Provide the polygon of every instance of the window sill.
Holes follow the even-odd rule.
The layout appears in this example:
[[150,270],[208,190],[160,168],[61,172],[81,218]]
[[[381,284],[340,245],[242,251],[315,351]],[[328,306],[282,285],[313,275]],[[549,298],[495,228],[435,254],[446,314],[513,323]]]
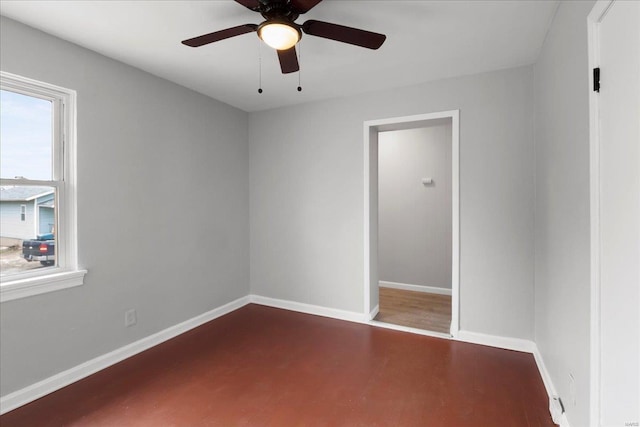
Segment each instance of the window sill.
[[41,294],[78,286],[83,285],[83,279],[88,270],[74,270],[54,273],[40,276],[14,280],[3,283],[0,287],[0,302],[4,302],[28,297]]

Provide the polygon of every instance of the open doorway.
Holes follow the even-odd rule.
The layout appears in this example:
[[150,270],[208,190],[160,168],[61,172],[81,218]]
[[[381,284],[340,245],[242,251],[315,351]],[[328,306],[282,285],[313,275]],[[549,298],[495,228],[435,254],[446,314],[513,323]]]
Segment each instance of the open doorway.
[[388,327],[420,331],[442,336],[456,336],[459,328],[458,312],[459,300],[459,136],[458,119],[460,113],[456,110],[436,113],[364,122],[365,152],[365,311],[372,322],[383,322]]
[[446,334],[450,333],[451,315],[451,219],[451,134],[452,122],[451,118],[430,120],[419,128],[379,131],[378,138],[378,245],[379,311],[373,320]]

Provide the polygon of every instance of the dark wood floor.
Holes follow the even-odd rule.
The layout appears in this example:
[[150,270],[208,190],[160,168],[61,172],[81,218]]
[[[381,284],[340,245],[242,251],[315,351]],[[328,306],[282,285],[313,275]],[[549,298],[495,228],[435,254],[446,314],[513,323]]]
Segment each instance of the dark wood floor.
[[1,426],[375,426],[502,426],[553,426],[549,414],[546,394],[532,355],[385,329],[254,305],[249,305],[0,417]]
[[374,320],[389,323],[448,334],[450,333],[451,315],[451,296],[381,287],[379,287],[379,311]]

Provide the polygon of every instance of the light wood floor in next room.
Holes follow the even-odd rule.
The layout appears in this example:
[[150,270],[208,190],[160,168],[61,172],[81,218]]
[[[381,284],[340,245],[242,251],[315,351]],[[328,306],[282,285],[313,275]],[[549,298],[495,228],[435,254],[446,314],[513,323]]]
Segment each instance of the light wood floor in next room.
[[451,316],[451,296],[379,287],[379,312],[374,320],[409,327],[448,334],[450,330]]

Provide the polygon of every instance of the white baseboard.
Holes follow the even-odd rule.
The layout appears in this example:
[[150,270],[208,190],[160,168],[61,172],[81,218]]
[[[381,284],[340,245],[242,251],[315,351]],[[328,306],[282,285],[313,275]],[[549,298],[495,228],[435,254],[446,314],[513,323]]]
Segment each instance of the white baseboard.
[[[556,396],[557,396],[557,392],[554,386],[541,354],[536,344],[534,344],[534,348],[533,355],[544,384],[547,393],[550,401]],[[570,425],[565,412],[562,415],[559,425],[561,427],[570,427]]]
[[452,295],[452,290],[449,288],[430,286],[417,285],[400,283],[394,282],[383,281],[379,281],[379,287],[398,289],[411,291],[428,293],[446,295]]
[[533,353],[535,348],[535,344],[533,341],[515,338],[505,337],[460,330],[457,335],[456,340],[459,341],[505,349],[529,353]]
[[[471,343],[489,346],[498,348],[530,353],[533,355],[542,379],[550,402],[557,395],[556,390],[552,382],[543,360],[542,356],[535,342],[528,340],[513,338],[490,335],[460,330],[455,340]],[[563,413],[560,422],[560,427],[571,427],[565,413]]]
[[369,312],[368,320],[372,320],[376,317],[379,312],[379,305],[380,304],[376,305],[370,313]]
[[349,311],[331,308],[303,303],[254,295],[249,295],[250,302],[261,305],[309,314],[349,321],[361,323],[365,323],[370,319],[366,319],[363,313]]
[[128,358],[188,331],[210,321],[235,310],[249,303],[249,296],[245,296],[188,320],[98,357],[7,395],[0,397],[0,414],[3,414],[53,392]]
[[556,391],[554,386],[551,381],[549,373],[547,370],[543,360],[541,354],[536,346],[533,352],[534,357],[539,371],[541,375],[545,388],[549,396],[556,396]]
[[369,313],[364,315],[360,313],[295,302],[254,295],[250,295],[251,302],[257,304],[304,313],[359,323],[362,323],[377,327],[412,333],[440,338],[449,339],[450,335],[429,331],[398,325],[390,324],[373,320],[379,311],[379,304]]

